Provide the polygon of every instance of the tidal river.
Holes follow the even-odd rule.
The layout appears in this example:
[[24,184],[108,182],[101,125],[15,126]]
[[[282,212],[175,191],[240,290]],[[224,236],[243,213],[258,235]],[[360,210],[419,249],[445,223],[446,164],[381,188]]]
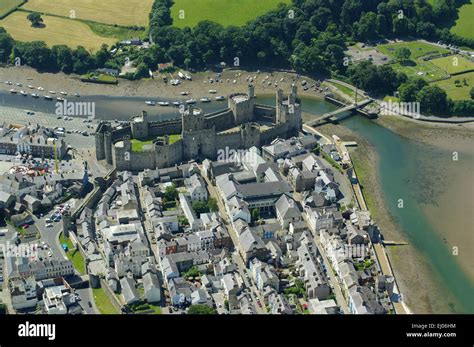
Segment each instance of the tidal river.
[[[452,312],[474,313],[474,186],[473,182],[474,164],[474,146],[464,146],[457,151],[457,157],[453,158],[453,150],[425,143],[399,134],[359,115],[343,121],[342,125],[367,141],[376,152],[377,162],[376,172],[384,205],[403,236],[424,260],[413,264],[406,264],[411,260],[405,259],[398,260],[395,266],[410,268],[419,272],[429,272],[436,280],[438,293],[447,293],[446,297],[442,295],[430,297],[432,302],[445,300]],[[81,101],[94,101],[97,105],[97,117],[104,119],[129,119],[130,115],[137,114],[143,109],[147,109],[152,119],[174,118],[179,116],[177,110],[172,108],[148,107],[144,104],[145,98],[132,98],[92,96],[81,98]],[[22,100],[20,96],[13,96],[0,92],[0,104],[27,109],[54,113],[53,103],[42,100]],[[302,104],[304,112],[317,115],[333,110],[334,106],[319,99],[304,99]],[[208,112],[227,107],[226,103],[198,104]],[[258,102],[273,105],[275,99],[271,96],[260,96]],[[417,287],[415,283],[409,283],[406,289],[416,291]],[[425,296],[433,295],[428,291]]]
[[[430,145],[398,134],[366,118],[355,116],[343,121],[342,125],[366,139],[377,153],[378,160],[377,173],[383,198],[387,208],[397,226],[407,239],[426,260],[430,269],[437,278],[442,290],[452,295],[458,301],[450,304],[455,312],[474,313],[474,155],[474,145],[468,148],[452,146],[456,151],[438,146]],[[303,103],[303,110],[309,113],[321,114],[322,107],[320,101],[305,99]],[[415,270],[422,270],[415,265],[411,264]]]

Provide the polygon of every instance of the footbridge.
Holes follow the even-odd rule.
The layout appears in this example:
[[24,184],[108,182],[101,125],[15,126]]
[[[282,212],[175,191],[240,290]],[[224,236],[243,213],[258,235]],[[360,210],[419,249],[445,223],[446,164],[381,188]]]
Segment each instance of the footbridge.
[[348,105],[338,100],[331,97],[326,96],[325,99],[330,102],[339,106],[341,106],[341,108],[331,112],[324,114],[321,116],[304,123],[307,125],[312,127],[320,125],[324,123],[337,121],[342,119],[338,116],[345,113],[349,113],[348,117],[355,112],[358,112],[365,116],[369,116],[369,113],[365,112],[362,108],[369,104],[373,102],[373,99],[369,98],[359,102]]

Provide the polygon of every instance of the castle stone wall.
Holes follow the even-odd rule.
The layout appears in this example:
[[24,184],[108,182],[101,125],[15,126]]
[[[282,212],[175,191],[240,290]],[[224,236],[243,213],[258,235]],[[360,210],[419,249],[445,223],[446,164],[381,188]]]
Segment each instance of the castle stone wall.
[[206,115],[205,119],[205,123],[207,128],[212,128],[210,127],[215,126],[217,132],[222,131],[230,128],[234,126],[234,117],[232,113],[231,109],[226,109],[226,110]]
[[149,135],[154,137],[167,135],[172,134],[181,134],[182,130],[182,124],[181,120],[174,120],[176,121],[171,121],[160,123],[151,123],[149,131]]
[[227,146],[230,149],[237,149],[241,148],[241,135],[240,131],[235,131],[237,132],[227,133],[224,134],[222,133],[216,135],[216,150],[225,150]]

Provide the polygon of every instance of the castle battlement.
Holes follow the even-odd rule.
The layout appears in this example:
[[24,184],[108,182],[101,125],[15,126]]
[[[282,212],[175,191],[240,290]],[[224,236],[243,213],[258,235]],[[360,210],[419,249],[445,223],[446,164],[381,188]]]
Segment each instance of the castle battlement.
[[[181,119],[158,122],[150,122],[145,111],[139,116],[132,118],[129,126],[116,129],[107,122],[100,122],[95,135],[97,160],[103,160],[121,170],[138,171],[168,166],[191,160],[200,160],[205,158],[214,159],[219,149],[227,148],[240,149],[247,149],[255,146],[259,147],[269,143],[275,138],[288,138],[299,134],[302,125],[301,114],[301,102],[297,97],[297,88],[293,84],[289,96],[284,96],[282,89],[276,92],[276,107],[255,104],[255,90],[253,85],[249,85],[247,93],[233,93],[228,98],[228,108],[223,110],[207,114],[190,104],[181,115]],[[132,148],[131,139],[146,141],[152,141],[153,146],[144,145],[142,150],[134,152]],[[170,134],[181,134],[181,139],[170,144],[169,138]],[[261,124],[266,124],[262,129]]]

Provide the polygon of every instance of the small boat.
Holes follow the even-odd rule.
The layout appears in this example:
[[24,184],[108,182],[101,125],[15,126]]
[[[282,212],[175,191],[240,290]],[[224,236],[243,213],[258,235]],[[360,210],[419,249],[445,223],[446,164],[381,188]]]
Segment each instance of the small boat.
[[199,100],[204,103],[208,103],[211,102],[211,99],[207,97],[204,97]]
[[174,105],[172,106],[178,107],[182,104],[181,103],[176,101],[172,103]]
[[217,93],[217,90],[215,90],[212,89],[208,91],[210,92],[208,93],[215,94]]
[[61,97],[57,97],[56,100],[61,102],[65,101],[65,99]]
[[40,96],[38,94],[34,93],[33,93],[30,95],[34,98],[38,98]]
[[79,97],[80,97],[80,95],[76,93],[75,92],[74,96]]
[[44,99],[48,100],[52,100],[54,98],[50,97],[52,96],[46,95],[45,94]]
[[8,85],[9,85],[13,84],[9,81],[8,81],[3,82]]
[[28,95],[25,91],[21,90],[20,93],[22,96],[27,96]]
[[30,89],[34,89],[35,88],[31,85],[28,85],[29,90]]
[[60,92],[61,95],[66,95],[64,96],[68,95],[68,93],[63,91]]
[[185,91],[184,91],[180,93],[181,95],[185,96],[189,94],[189,92]]
[[21,87],[23,85],[20,83],[16,83],[16,87],[17,86]]
[[146,101],[145,103],[149,106],[154,106],[157,104],[153,101]]
[[55,91],[51,91],[48,93],[52,94],[56,94],[56,92]]
[[14,89],[10,89],[10,93],[15,94],[17,94],[17,91]]
[[44,89],[45,88],[41,87],[36,88],[40,91],[44,91]]
[[178,73],[179,78],[184,79],[185,79],[185,75],[180,71]]
[[164,106],[168,106],[171,104],[168,102],[161,101],[157,103],[159,104],[157,105]]
[[185,74],[185,78],[190,81],[192,81],[192,78],[190,74]]
[[218,96],[214,98],[216,99],[214,100],[221,101],[225,100],[225,96]]
[[188,99],[190,100],[186,100],[186,104],[195,104],[197,102],[196,99]]

